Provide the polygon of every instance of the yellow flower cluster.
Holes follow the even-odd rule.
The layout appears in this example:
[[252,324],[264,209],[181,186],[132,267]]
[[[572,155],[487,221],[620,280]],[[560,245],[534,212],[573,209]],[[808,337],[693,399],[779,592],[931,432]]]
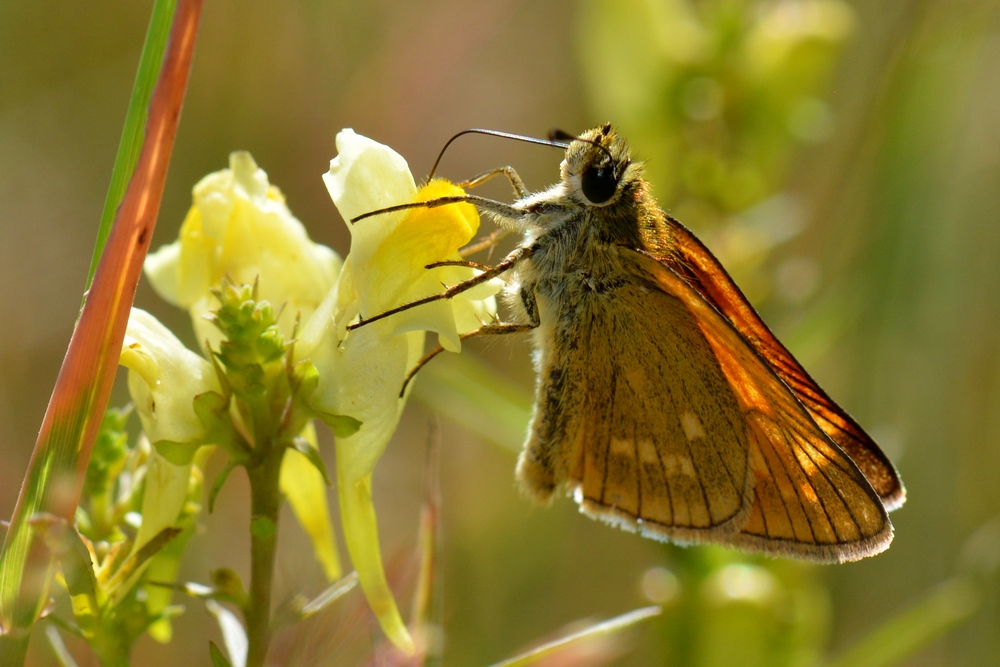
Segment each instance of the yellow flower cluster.
[[[310,361],[319,380],[308,402],[317,414],[349,415],[362,423],[359,431],[336,442],[337,483],[343,532],[348,550],[366,596],[388,636],[403,650],[412,650],[412,643],[383,573],[371,488],[372,472],[396,428],[406,399],[399,396],[404,378],[424,353],[425,332],[435,332],[445,349],[459,351],[461,335],[494,318],[497,283],[488,283],[455,299],[426,304],[351,331],[346,328],[361,315],[370,316],[439,292],[474,275],[474,269],[452,266],[427,269],[429,263],[459,258],[458,250],[475,236],[480,220],[475,208],[467,204],[415,209],[376,216],[351,226],[351,251],[343,262],[329,249],[310,241],[301,223],[292,216],[281,195],[247,153],[233,153],[229,169],[208,175],[194,188],[194,204],[182,227],[179,240],[148,257],[146,272],[158,294],[189,312],[205,356],[218,349],[221,333],[205,318],[218,304],[212,292],[226,275],[236,284],[258,284],[259,298],[284,307],[277,324],[281,334],[290,340],[299,321],[292,362]],[[149,313],[134,312],[121,362],[130,369],[130,389],[149,438],[174,465],[189,465],[196,448],[211,443],[191,404],[195,395],[219,389],[212,363],[187,349]],[[323,179],[344,220],[390,206],[462,193],[460,187],[438,180],[418,189],[404,159],[389,148],[346,129],[337,135],[338,154]],[[282,490],[312,538],[316,552],[330,579],[340,575],[322,475],[297,452],[289,449],[283,463]],[[311,424],[303,435],[316,446]],[[176,507],[180,498],[165,501],[165,507]]]

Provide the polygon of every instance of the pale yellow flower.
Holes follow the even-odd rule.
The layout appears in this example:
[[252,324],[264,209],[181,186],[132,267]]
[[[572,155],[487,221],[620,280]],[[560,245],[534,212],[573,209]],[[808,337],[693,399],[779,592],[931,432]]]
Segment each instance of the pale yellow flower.
[[[360,315],[371,316],[444,290],[442,284],[454,284],[473,277],[474,270],[463,267],[424,268],[428,263],[459,258],[458,249],[468,243],[478,231],[479,215],[469,203],[429,209],[421,208],[373,217],[351,226],[352,244],[336,286],[301,333],[296,355],[313,361],[321,378],[312,402],[316,408],[329,413],[347,414],[363,422],[358,433],[337,440],[337,477],[343,529],[348,549],[367,597],[387,635],[403,650],[412,651],[413,643],[403,623],[383,571],[371,491],[372,471],[396,428],[406,398],[398,397],[404,378],[423,354],[425,331],[434,331],[445,348],[456,352],[461,346],[459,336],[494,318],[497,282],[486,284],[456,298],[419,306],[349,332],[345,328]],[[404,159],[389,148],[346,129],[337,135],[337,155],[324,179],[340,214],[347,220],[364,213],[398,204],[463,193],[457,186],[438,180],[418,190]]]
[[[197,448],[205,444],[205,428],[195,413],[193,402],[195,396],[211,391],[221,392],[219,380],[211,363],[198,354],[186,348],[175,335],[148,312],[133,307],[128,322],[120,359],[120,364],[129,369],[128,385],[132,400],[142,423],[144,432],[152,444],[177,466],[189,465]],[[186,491],[186,480],[182,486]]]
[[[205,176],[193,189],[193,204],[182,225],[178,240],[149,255],[143,268],[154,289],[168,302],[188,310],[200,345],[217,350],[222,334],[206,317],[220,304],[211,291],[218,288],[224,275],[230,276],[235,284],[258,284],[257,297],[283,309],[277,323],[284,338],[291,338],[296,317],[305,323],[335,284],[343,261],[329,248],[311,241],[300,221],[293,216],[278,188],[270,184],[267,176],[247,151],[230,154],[230,167]],[[331,582],[341,575],[335,539],[330,526],[326,487],[321,475],[298,452],[288,451],[283,466],[281,488],[299,520],[311,538],[316,556]],[[193,395],[187,397],[189,406]]]
[[[132,556],[165,529],[176,525],[193,487],[201,493],[201,472],[195,469],[196,452],[207,442],[207,434],[193,407],[195,397],[206,392],[221,392],[220,383],[212,364],[183,345],[173,333],[148,312],[133,307],[130,315],[119,363],[129,369],[128,382],[131,398],[142,423],[144,436],[152,445],[145,464],[142,521],[131,548]],[[179,564],[179,554],[165,554],[161,552],[131,575],[128,584],[120,587],[116,595],[124,597],[148,566],[162,580],[172,580]],[[146,592],[149,613],[159,614],[170,602],[171,590],[159,587]],[[160,641],[168,640],[171,633],[170,621],[163,619],[150,628],[151,634]]]
[[258,298],[285,309],[278,323],[281,334],[290,339],[296,315],[306,321],[334,284],[342,262],[331,249],[311,241],[301,223],[290,212],[280,191],[269,183],[266,174],[246,151],[230,154],[230,167],[205,176],[193,189],[193,204],[181,228],[178,240],[149,255],[145,263],[145,273],[158,294],[171,303],[189,311],[200,345],[207,340],[216,348],[221,333],[204,318],[219,305],[210,290],[218,287],[224,274],[231,276],[235,284],[252,284],[259,279]]

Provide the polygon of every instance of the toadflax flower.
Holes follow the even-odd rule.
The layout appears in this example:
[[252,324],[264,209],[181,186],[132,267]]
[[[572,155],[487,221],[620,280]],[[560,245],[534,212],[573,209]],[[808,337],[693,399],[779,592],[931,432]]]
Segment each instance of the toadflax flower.
[[[234,284],[258,284],[257,297],[282,308],[277,324],[282,335],[290,340],[296,319],[305,323],[335,285],[343,261],[331,249],[310,240],[302,223],[291,213],[280,190],[272,185],[249,153],[240,151],[230,154],[229,168],[205,176],[193,189],[193,204],[182,225],[178,240],[149,255],[143,268],[155,291],[167,301],[189,311],[201,351],[218,350],[222,332],[210,321],[209,314],[219,307],[219,300],[211,291],[218,288],[223,277],[228,275]],[[322,475],[296,451],[288,451],[282,469],[281,486],[297,518],[309,536],[328,580],[333,581],[342,576],[326,498],[326,487]],[[302,435],[307,442],[315,444],[314,430],[310,425]]]
[[147,437],[154,446],[146,482],[147,488],[142,525],[135,541],[134,550],[140,548],[164,528],[171,526],[179,514],[187,496],[191,465],[197,449],[206,443],[206,431],[194,408],[194,397],[209,392],[220,392],[220,384],[212,364],[196,353],[189,350],[162,324],[148,312],[133,307],[127,327],[119,363],[129,369],[129,390]]
[[[399,396],[404,379],[424,353],[425,331],[435,332],[445,349],[459,351],[461,335],[494,318],[499,281],[482,285],[454,299],[426,304],[348,332],[347,327],[361,315],[373,315],[443,291],[442,284],[455,284],[475,275],[473,268],[450,266],[427,270],[427,264],[459,258],[458,249],[468,243],[478,231],[479,217],[473,206],[462,204],[376,216],[352,227],[351,253],[343,263],[328,249],[313,243],[248,153],[233,153],[230,168],[205,177],[194,189],[194,204],[183,225],[178,241],[149,256],[145,269],[155,289],[169,301],[188,310],[206,355],[211,351],[229,379],[222,393],[253,400],[257,410],[275,401],[293,412],[269,423],[294,425],[300,431],[281,459],[281,489],[310,538],[329,579],[339,577],[340,567],[329,519],[321,464],[310,419],[318,416],[332,426],[337,437],[337,482],[344,538],[366,596],[390,640],[411,653],[414,645],[403,623],[383,572],[371,488],[372,472],[397,425],[405,400]],[[403,158],[387,147],[345,129],[337,138],[338,156],[323,179],[345,219],[388,206],[463,193],[459,187],[437,180],[418,190]],[[219,327],[259,312],[262,321],[277,313],[276,331],[248,347],[223,337]],[[189,412],[202,417],[233,415],[244,421],[247,414],[218,403],[208,391]],[[294,381],[282,385],[292,394],[255,399],[254,385],[272,392],[270,372],[294,368]],[[187,455],[196,439],[149,436],[167,458]],[[294,349],[293,364],[275,364],[270,353],[280,354]],[[247,355],[269,350],[257,374]],[[190,392],[175,402],[190,408],[197,394]],[[253,313],[243,310],[241,296],[255,303]],[[201,434],[200,445],[223,432]],[[192,366],[212,368],[207,360],[199,358]],[[291,348],[282,341],[292,341],[296,318],[300,323]],[[243,369],[239,382],[232,377],[233,369]]]
[[[208,434],[194,407],[194,397],[220,391],[220,382],[212,364],[198,354],[187,349],[173,333],[148,312],[133,307],[130,314],[119,363],[129,369],[128,378],[129,391],[142,424],[145,437],[154,445],[146,462],[141,524],[132,545],[131,554],[135,555],[164,529],[175,526],[189,497],[192,484],[200,490],[200,472],[193,471],[196,452],[206,441]],[[171,580],[177,571],[179,554],[160,553],[148,564],[164,580]],[[146,592],[146,602],[150,615],[155,616],[163,611],[170,602],[170,589],[158,588]],[[170,637],[170,620],[161,619],[149,629],[157,639],[164,641]],[[130,579],[134,582],[142,571],[137,571]],[[131,586],[120,589],[126,592]]]
[[[310,358],[320,374],[313,400],[314,407],[325,412],[350,415],[363,423],[357,434],[337,438],[337,478],[343,530],[347,546],[364,591],[386,634],[398,647],[411,652],[414,645],[402,621],[383,572],[371,487],[373,470],[398,423],[406,399],[398,396],[405,377],[423,355],[425,331],[435,331],[444,349],[459,351],[461,334],[475,329],[495,316],[494,294],[500,289],[500,282],[487,283],[450,300],[443,300],[416,307],[348,332],[346,327],[360,315],[371,316],[444,290],[442,284],[455,284],[474,276],[474,269],[453,266],[425,269],[429,263],[459,258],[458,249],[468,243],[478,231],[479,215],[470,204],[457,204],[430,209],[418,208],[369,218],[349,226],[352,236],[351,249],[334,289],[302,331],[296,349],[297,358]],[[437,179],[418,190],[404,159],[390,148],[346,129],[337,134],[337,155],[324,179],[335,204],[345,220],[389,206],[463,193],[462,189]]]
[[178,240],[149,255],[143,268],[156,293],[169,302],[189,311],[201,346],[208,340],[215,350],[222,334],[204,317],[219,305],[211,292],[226,274],[236,284],[252,284],[260,278],[258,298],[285,307],[278,324],[282,335],[290,339],[296,315],[305,322],[334,285],[341,266],[340,258],[329,248],[311,241],[301,223],[290,212],[280,191],[269,183],[266,172],[259,168],[249,153],[240,151],[230,154],[230,167],[205,176],[193,189],[194,203],[182,225]]

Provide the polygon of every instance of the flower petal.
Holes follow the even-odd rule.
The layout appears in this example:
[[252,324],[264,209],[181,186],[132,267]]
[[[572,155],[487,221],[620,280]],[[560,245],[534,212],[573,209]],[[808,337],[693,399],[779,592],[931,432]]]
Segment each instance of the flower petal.
[[[286,453],[282,462],[280,488],[287,499],[299,523],[309,536],[316,557],[323,569],[328,581],[333,582],[343,575],[331,521],[325,483],[319,470],[301,453],[291,448]],[[312,446],[316,448],[316,435],[315,428],[311,422],[302,435]]]
[[379,545],[377,523],[371,493],[371,475],[358,479],[345,479],[339,476],[339,498],[345,540],[362,587],[370,606],[378,619],[385,633],[396,646],[409,655],[414,654],[415,646],[401,618],[392,592],[385,577]]
[[333,250],[310,241],[303,226],[290,212],[280,191],[269,184],[266,173],[258,167],[248,152],[235,152],[230,155],[230,168],[207,175],[193,188],[194,203],[181,228],[179,240],[151,254],[145,264],[146,273],[155,290],[168,301],[189,310],[201,345],[207,339],[217,345],[221,335],[203,316],[218,305],[209,291],[218,286],[223,276],[229,274],[237,284],[251,284],[259,280],[259,298],[286,307],[278,323],[283,336],[290,336],[297,314],[305,321],[332,287],[340,270],[341,262]]
[[[147,436],[154,445],[161,441],[192,445],[189,453],[192,458],[198,446],[204,445],[205,429],[194,410],[193,403],[195,396],[210,391],[220,392],[220,386],[213,366],[199,355],[187,349],[170,331],[148,312],[133,307],[130,315],[119,363],[130,369],[128,381],[129,390]],[[185,461],[174,461],[179,464],[190,463],[190,457]]]

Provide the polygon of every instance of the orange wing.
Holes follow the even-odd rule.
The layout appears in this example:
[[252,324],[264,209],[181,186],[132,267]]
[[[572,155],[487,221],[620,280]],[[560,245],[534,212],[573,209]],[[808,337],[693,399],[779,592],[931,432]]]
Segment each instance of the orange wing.
[[517,472],[523,490],[538,501],[547,502],[560,488],[571,488],[584,513],[650,537],[682,543],[711,542],[725,544],[747,524],[753,502],[754,475],[750,467],[750,438],[743,412],[713,351],[684,302],[644,279],[624,281],[608,294],[590,293],[555,305],[536,332],[540,357],[535,413]]
[[[884,551],[892,540],[892,527],[882,501],[851,457],[821,428],[762,352],[745,338],[741,331],[683,278],[655,258],[639,252],[623,249],[624,256],[634,263],[634,271],[686,305],[712,349],[742,409],[750,437],[750,464],[755,479],[754,498],[749,518],[738,534],[728,537],[727,542],[741,548],[826,562],[846,562]],[[779,343],[774,341],[785,357],[795,362]]]
[[789,388],[806,408],[817,425],[855,462],[879,496],[888,511],[899,508],[905,501],[905,491],[898,473],[889,459],[857,423],[824,392],[766,326],[718,261],[705,246],[678,221],[668,218],[672,226],[672,240],[677,256],[660,259],[680,275],[705,299],[715,307]]

